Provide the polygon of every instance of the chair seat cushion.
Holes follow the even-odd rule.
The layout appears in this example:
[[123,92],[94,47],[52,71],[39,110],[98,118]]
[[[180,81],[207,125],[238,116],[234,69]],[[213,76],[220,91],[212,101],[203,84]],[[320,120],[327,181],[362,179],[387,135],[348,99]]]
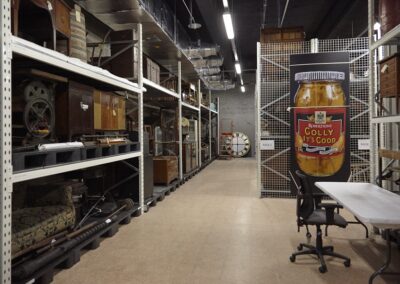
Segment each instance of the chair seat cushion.
[[69,206],[59,205],[55,206],[34,207],[17,210],[12,213],[12,255],[58,233],[74,225],[75,221],[75,213],[73,208]]
[[[311,225],[324,225],[327,223],[326,218],[326,211],[321,209],[316,209],[305,221],[305,223]],[[344,228],[346,227],[348,223],[347,222],[341,215],[334,213],[334,225]]]

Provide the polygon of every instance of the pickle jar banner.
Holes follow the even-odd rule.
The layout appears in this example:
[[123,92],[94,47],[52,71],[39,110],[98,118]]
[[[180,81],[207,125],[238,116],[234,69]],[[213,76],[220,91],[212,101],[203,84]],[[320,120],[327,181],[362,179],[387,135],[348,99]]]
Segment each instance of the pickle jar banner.
[[291,172],[300,170],[310,177],[312,185],[317,181],[347,181],[350,174],[350,148],[349,113],[349,55],[346,51],[336,53],[319,53],[294,55],[290,56],[291,130]]

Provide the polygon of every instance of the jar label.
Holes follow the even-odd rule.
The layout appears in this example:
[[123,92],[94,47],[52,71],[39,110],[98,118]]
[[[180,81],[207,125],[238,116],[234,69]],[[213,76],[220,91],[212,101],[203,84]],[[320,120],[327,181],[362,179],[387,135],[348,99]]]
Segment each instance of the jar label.
[[345,123],[346,119],[346,107],[312,107],[310,108],[294,108],[295,126],[295,146],[297,151],[307,156],[318,157],[335,156],[344,153],[345,141],[345,131],[346,127]]

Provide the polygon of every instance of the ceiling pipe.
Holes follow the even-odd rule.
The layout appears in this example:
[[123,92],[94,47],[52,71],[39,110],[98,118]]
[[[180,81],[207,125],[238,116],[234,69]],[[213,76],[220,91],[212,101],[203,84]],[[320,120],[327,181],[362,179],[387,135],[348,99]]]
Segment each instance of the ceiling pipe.
[[280,28],[282,28],[283,24],[286,14],[288,6],[290,0],[287,0],[285,6],[281,21],[279,27]]

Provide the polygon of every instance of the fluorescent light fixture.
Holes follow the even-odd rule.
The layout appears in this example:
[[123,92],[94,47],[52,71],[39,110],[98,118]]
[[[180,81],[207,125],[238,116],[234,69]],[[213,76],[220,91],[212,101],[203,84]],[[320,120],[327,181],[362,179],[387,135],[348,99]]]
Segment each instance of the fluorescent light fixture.
[[224,8],[228,8],[228,0],[222,0]]
[[241,74],[242,70],[241,72],[241,67],[239,62],[238,61],[235,65],[236,72],[237,74]]
[[245,84],[243,83],[243,79],[241,77],[241,85]]
[[232,21],[231,14],[229,13],[224,13],[223,16],[224,23],[228,39],[233,39],[234,37],[234,33]]
[[235,61],[238,61],[239,60],[238,57],[237,53],[235,50],[234,55]]
[[245,93],[245,88],[242,84],[241,88],[241,92],[244,93]]

